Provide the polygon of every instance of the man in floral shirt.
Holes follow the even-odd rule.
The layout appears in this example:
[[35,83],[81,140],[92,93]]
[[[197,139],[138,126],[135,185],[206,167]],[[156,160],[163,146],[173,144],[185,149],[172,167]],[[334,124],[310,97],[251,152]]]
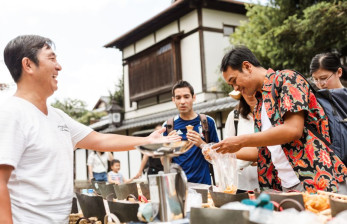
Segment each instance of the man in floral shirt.
[[[255,134],[251,134],[228,138],[214,146],[220,148],[216,150],[223,153],[230,152],[235,152],[244,147],[258,147],[259,151],[258,158],[258,176],[259,184],[262,190],[273,189],[286,191],[291,190],[314,192],[318,190],[337,192],[346,190],[347,168],[328,146],[306,128],[307,124],[311,125],[330,142],[328,121],[323,109],[318,103],[314,94],[310,91],[308,82],[294,71],[286,70],[276,72],[271,69],[267,70],[261,66],[257,59],[247,47],[236,47],[224,56],[221,67],[225,81],[246,96],[256,96],[258,103],[254,109]],[[272,88],[276,97],[273,99]]]

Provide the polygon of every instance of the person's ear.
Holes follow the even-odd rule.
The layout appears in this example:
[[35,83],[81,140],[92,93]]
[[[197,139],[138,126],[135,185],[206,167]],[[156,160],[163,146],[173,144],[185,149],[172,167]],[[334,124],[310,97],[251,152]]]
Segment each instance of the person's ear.
[[339,67],[336,73],[337,73],[338,77],[341,78],[343,71],[342,73],[342,69],[343,68]]
[[175,102],[175,97],[172,97],[172,102],[176,103]]
[[193,98],[193,102],[195,102],[196,98],[196,97],[195,93],[192,98]]
[[249,62],[247,61],[243,61],[242,65],[242,69],[245,71],[248,71],[248,73],[252,73],[252,71],[253,65]]
[[22,70],[26,72],[27,73],[32,73],[33,71],[34,64],[29,58],[25,57],[22,60]]

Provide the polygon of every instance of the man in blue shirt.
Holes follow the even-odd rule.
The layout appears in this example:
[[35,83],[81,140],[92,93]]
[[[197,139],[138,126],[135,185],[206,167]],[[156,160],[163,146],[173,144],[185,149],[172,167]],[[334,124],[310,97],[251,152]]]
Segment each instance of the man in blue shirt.
[[[184,171],[187,177],[189,182],[207,184],[211,185],[211,180],[208,162],[205,160],[200,147],[203,144],[207,144],[203,134],[203,129],[199,115],[193,109],[193,103],[196,98],[193,87],[187,81],[180,80],[172,87],[172,100],[175,104],[180,114],[174,117],[173,126],[173,131],[182,137],[182,140],[188,140],[194,143],[191,149],[179,156],[172,159],[174,163],[176,163],[180,165]],[[209,129],[209,142],[219,142],[217,131],[214,119],[206,115]],[[187,132],[186,126],[190,125],[194,127],[192,131]],[[166,131],[163,135],[167,135]],[[165,121],[164,126],[167,125]]]

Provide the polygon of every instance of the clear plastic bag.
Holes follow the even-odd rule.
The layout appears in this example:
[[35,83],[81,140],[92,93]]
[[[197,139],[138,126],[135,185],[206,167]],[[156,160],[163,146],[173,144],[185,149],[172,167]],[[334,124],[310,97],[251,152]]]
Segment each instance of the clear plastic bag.
[[195,190],[193,189],[188,189],[186,209],[186,212],[190,212],[191,207],[202,207],[202,195]]
[[217,173],[219,179],[218,184],[218,189],[220,192],[236,194],[238,183],[237,161],[235,153],[229,153],[223,154],[216,152],[216,149],[212,149],[212,146],[216,143],[209,143],[202,148],[202,152],[206,160],[213,164],[215,168],[215,172]]
[[202,148],[202,153],[205,159],[206,160],[210,163],[212,164],[212,160],[210,154],[211,152],[215,150],[216,149],[212,149],[212,146],[216,143],[207,143],[209,144],[204,144]]

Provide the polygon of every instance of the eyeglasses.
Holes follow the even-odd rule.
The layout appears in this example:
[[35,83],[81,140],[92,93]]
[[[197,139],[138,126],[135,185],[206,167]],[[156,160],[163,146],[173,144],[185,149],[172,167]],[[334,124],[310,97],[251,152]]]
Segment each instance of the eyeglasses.
[[332,73],[328,78],[324,79],[320,79],[314,80],[315,85],[316,84],[325,85],[327,82],[335,73]]

